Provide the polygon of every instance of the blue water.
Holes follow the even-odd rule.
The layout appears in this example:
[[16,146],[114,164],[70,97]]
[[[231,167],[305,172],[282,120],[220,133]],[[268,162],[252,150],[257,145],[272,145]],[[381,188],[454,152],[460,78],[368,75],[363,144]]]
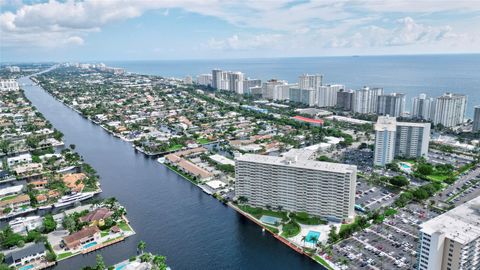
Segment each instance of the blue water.
[[94,166],[100,176],[103,191],[101,197],[105,198],[115,196],[128,212],[128,218],[136,234],[119,243],[88,254],[76,256],[60,262],[55,266],[56,270],[80,269],[88,265],[96,265],[96,255],[101,254],[108,266],[136,255],[138,241],[144,240],[147,244],[146,251],[166,256],[168,265],[176,270],[187,269],[240,269],[324,269],[319,264],[289,248],[268,233],[264,233],[259,226],[231,208],[222,204],[154,159],[133,150],[130,144],[108,134],[100,127],[87,120],[57,101],[37,86],[30,86],[31,82],[23,79],[25,94],[45,117],[58,129],[63,132],[66,145],[75,144],[78,152],[86,161]]
[[305,241],[309,243],[316,244],[320,236],[320,232],[314,231],[309,231],[305,239]]
[[115,267],[115,270],[120,270],[125,268],[128,264],[129,263],[123,263]]
[[409,164],[401,163],[401,166],[406,169],[411,169],[411,166],[407,165]]
[[94,241],[95,242],[91,242],[83,246],[84,249],[87,249],[91,247],[96,245],[98,243]]
[[410,100],[414,96],[424,92],[432,96],[438,96],[447,91],[461,93],[468,95],[468,105],[467,116],[471,118],[473,114],[473,105],[480,105],[480,54],[472,55],[427,55],[405,56],[372,56],[350,57],[323,57],[301,58],[247,59],[224,60],[140,61],[128,61],[106,62],[107,65],[122,67],[131,72],[181,78],[187,75],[194,76],[203,73],[210,73],[212,68],[219,68],[227,70],[237,70],[245,72],[247,76],[264,80],[272,78],[284,79],[290,82],[296,82],[299,75],[303,73],[323,73],[325,83],[338,83],[345,84],[347,88],[357,89],[365,85],[383,87],[386,92],[402,92],[407,94],[407,109],[410,110]]
[[31,269],[35,266],[31,265],[27,265],[27,266],[20,267],[19,270],[26,270]]

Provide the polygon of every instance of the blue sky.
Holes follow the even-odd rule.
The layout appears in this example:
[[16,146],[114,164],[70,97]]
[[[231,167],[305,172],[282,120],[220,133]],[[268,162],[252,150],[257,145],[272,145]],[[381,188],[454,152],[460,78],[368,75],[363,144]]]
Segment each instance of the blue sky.
[[331,0],[309,1],[269,0],[231,0],[227,1],[211,0],[86,0],[40,1],[0,0],[0,61],[40,61],[139,60],[280,57],[351,55],[451,53],[480,53],[480,1],[470,0]]

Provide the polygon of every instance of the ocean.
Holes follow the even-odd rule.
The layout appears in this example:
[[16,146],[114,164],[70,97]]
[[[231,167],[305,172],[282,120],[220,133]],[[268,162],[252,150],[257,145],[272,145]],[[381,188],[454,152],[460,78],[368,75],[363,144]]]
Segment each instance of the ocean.
[[130,72],[153,75],[182,78],[190,74],[194,79],[197,74],[210,73],[212,69],[217,68],[227,70],[244,72],[248,77],[262,79],[263,81],[274,78],[286,80],[292,83],[297,82],[298,76],[304,73],[317,74],[323,74],[324,84],[344,84],[347,88],[356,89],[366,86],[375,87],[383,87],[386,93],[391,92],[398,92],[407,94],[407,111],[411,110],[411,99],[422,92],[435,97],[447,92],[460,93],[468,96],[466,116],[473,118],[473,107],[480,104],[480,54],[461,54],[459,55],[419,55],[397,56],[366,56],[332,57],[284,58],[270,58],[209,60],[109,61],[104,63],[110,66],[121,67]]

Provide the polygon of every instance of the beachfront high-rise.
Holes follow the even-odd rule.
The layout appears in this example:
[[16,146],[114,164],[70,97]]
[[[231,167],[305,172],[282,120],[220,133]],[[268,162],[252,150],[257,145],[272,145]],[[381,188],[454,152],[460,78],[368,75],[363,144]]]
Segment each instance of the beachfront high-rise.
[[435,105],[434,106],[435,103],[433,98],[429,97],[428,98],[426,94],[421,94],[417,97],[412,98],[412,110],[411,114],[412,118],[416,119],[427,120],[431,120],[433,116],[432,116]]
[[377,105],[377,111],[376,109],[377,114],[382,115],[389,115],[394,117],[398,117],[403,116],[405,109],[405,94],[401,93],[388,93],[390,94],[385,94],[378,96]]
[[316,100],[316,105],[320,107],[332,107],[336,106],[337,102],[337,94],[340,90],[345,88],[345,86],[343,85],[338,84],[334,84],[332,85],[328,85],[320,86],[317,90],[316,96],[317,102]]
[[480,197],[477,197],[451,210],[420,225],[421,229],[421,234],[420,241],[421,245],[419,254],[417,258],[417,269],[422,270],[438,269],[445,270],[480,269]]
[[336,220],[352,220],[354,216],[356,178],[357,166],[311,160],[296,151],[287,152],[283,157],[247,154],[237,157],[235,163],[236,178],[235,187],[236,198],[246,198],[248,204],[257,207],[278,209],[280,207],[284,210],[296,212],[306,212],[310,214]]
[[435,106],[433,116],[433,123],[436,125],[440,124],[446,127],[453,127],[463,123],[464,121],[464,115],[465,115],[467,99],[466,96],[461,94],[446,93],[441,96],[436,98],[435,102]]
[[295,87],[290,87],[289,90],[289,99],[291,102],[300,103],[310,106],[314,106],[316,102],[316,90],[312,89],[303,89]]
[[343,110],[347,111],[351,111],[352,109],[353,98],[354,92],[353,90],[341,90],[337,92],[337,102],[336,107]]
[[322,87],[322,82],[323,76],[319,74],[312,75],[308,74],[304,74],[300,76],[299,75],[299,80],[298,84],[300,89],[319,89],[321,85]]
[[430,137],[430,123],[397,122],[395,117],[384,116],[380,116],[375,125],[376,138],[375,139],[374,166],[384,166],[393,161],[395,157],[414,158],[427,157]]
[[353,112],[363,114],[370,114],[375,113],[377,109],[377,105],[378,97],[383,94],[383,88],[373,88],[365,87],[355,91],[353,96],[353,100],[352,107]]
[[207,86],[212,86],[212,74],[201,74],[197,76],[196,80],[197,84]]
[[232,91],[238,94],[243,94],[244,89],[243,85],[245,78],[244,74],[241,72],[227,72],[227,76],[229,84],[228,90],[231,91]]
[[475,132],[476,132],[480,131],[480,106],[475,106],[474,109],[474,115],[472,131]]

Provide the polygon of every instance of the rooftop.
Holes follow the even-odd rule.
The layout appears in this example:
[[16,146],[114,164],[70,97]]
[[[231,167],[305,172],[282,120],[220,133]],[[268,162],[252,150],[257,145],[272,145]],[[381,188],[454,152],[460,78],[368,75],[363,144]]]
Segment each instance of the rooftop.
[[237,161],[253,162],[273,165],[277,165],[290,167],[323,171],[346,173],[356,172],[356,166],[352,165],[343,164],[337,163],[324,162],[312,160],[305,159],[295,155],[289,154],[284,157],[250,154],[246,154],[236,158]]
[[441,215],[426,222],[421,225],[421,231],[428,234],[439,233],[445,234],[445,236],[459,243],[464,244],[471,242],[471,241],[480,237],[480,196],[479,196]]

